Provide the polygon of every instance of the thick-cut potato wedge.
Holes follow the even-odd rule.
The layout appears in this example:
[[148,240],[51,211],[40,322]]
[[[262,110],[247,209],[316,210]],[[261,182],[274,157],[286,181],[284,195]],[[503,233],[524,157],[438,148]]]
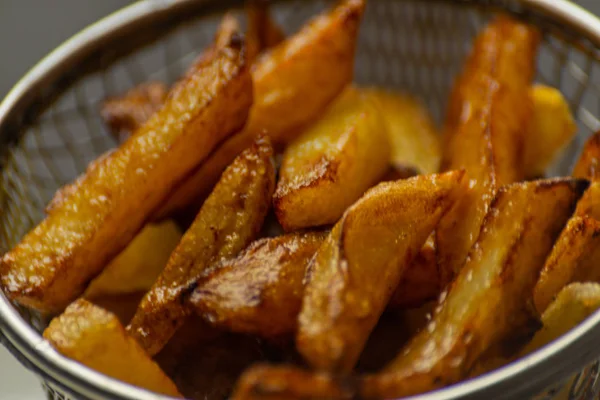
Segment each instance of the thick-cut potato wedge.
[[177,245],[182,235],[181,231],[174,222],[168,220],[158,224],[149,224],[138,234],[124,250],[107,265],[99,276],[91,282],[84,294],[86,298],[91,298],[106,295],[114,295],[132,293],[140,291],[146,291],[150,289],[166,265],[170,255]]
[[252,82],[245,60],[244,44],[237,35],[232,35],[228,46],[195,67],[195,71],[172,92],[164,106],[152,118],[118,149],[92,164],[86,173],[74,183],[58,192],[47,217],[12,250],[4,255],[0,263],[0,273],[4,292],[13,300],[43,312],[59,312],[84,291],[87,283],[93,278],[134,238],[148,218],[163,202],[168,195],[211,151],[222,140],[241,127],[245,121],[252,101]]
[[85,300],[80,299],[68,307],[63,314],[53,320],[45,331],[44,336],[58,352],[90,368],[109,376],[123,381],[158,393],[176,397],[182,397],[174,384],[163,372],[160,368],[144,351],[134,339],[128,337],[117,317]]
[[441,292],[441,288],[440,276],[437,263],[435,244],[432,236],[430,236],[411,264],[407,267],[399,285],[392,296],[388,305],[388,309],[400,309],[410,307],[420,306],[429,301],[437,298]]
[[584,178],[592,180],[596,180],[600,179],[600,132],[597,132],[588,139],[584,147],[581,155],[573,171],[573,176],[580,178]]
[[541,315],[564,287],[572,282],[600,282],[600,267],[598,263],[600,255],[600,221],[586,216],[576,216],[571,219],[561,234],[545,264],[534,290],[534,301],[536,308]]
[[254,60],[262,53],[266,50],[276,46],[285,40],[285,35],[283,31],[272,18],[268,5],[268,0],[252,0],[247,2],[246,10],[248,25],[246,36],[248,51],[248,56],[249,60]]
[[309,265],[306,277],[307,281],[301,311],[298,319],[297,348],[310,365],[320,370],[347,372],[352,370],[371,332],[385,308],[405,269],[419,251],[443,214],[454,202],[462,185],[464,175],[461,170],[439,175],[421,176],[402,181],[383,183],[370,190],[344,214],[317,252]]
[[576,326],[588,317],[600,307],[600,284],[596,283],[572,283],[562,289],[556,298],[544,312],[541,319],[543,325],[542,329],[538,331],[530,343],[521,351],[521,355],[526,355],[542,347],[566,333]]
[[431,174],[439,171],[441,160],[441,137],[428,111],[416,100],[409,96],[378,89],[363,89],[376,103],[386,125],[391,149],[391,161],[394,166],[416,169],[420,174]]
[[146,82],[135,87],[120,96],[109,98],[103,102],[100,114],[111,132],[119,142],[123,142],[136,131],[144,125],[156,111],[161,108],[166,99],[168,91],[166,85],[161,82]]
[[220,174],[241,151],[248,146],[256,135],[265,132],[278,144],[288,143],[299,133],[301,128],[316,120],[328,106],[352,80],[358,29],[365,5],[365,0],[344,0],[330,12],[317,17],[299,32],[271,50],[258,60],[253,67],[254,99],[248,122],[243,130],[223,143],[203,165],[179,188],[174,192],[169,200],[156,215],[158,219],[166,217],[195,204],[209,194]]
[[259,335],[267,338],[295,332],[297,317],[302,303],[303,281],[307,265],[327,234],[326,232],[308,232],[291,234],[269,239],[262,239],[254,243],[237,258],[229,260],[202,274],[190,299],[197,314],[213,326],[239,332]]
[[471,182],[469,190],[441,222],[436,231],[436,238],[442,282],[446,285],[461,268],[472,245],[476,240],[484,217],[497,189],[502,185],[519,181],[525,177],[522,160],[522,144],[531,114],[531,106],[528,93],[536,65],[535,58],[539,35],[536,29],[504,17],[494,21],[478,36],[462,76],[458,80],[451,106],[460,110],[459,118],[451,117],[446,128],[447,137],[443,155],[442,170],[450,170],[464,168]]
[[533,108],[533,112],[528,131],[524,136],[524,169],[527,177],[536,177],[543,176],[545,171],[557,157],[561,151],[573,138],[577,129],[567,101],[558,89],[539,84],[533,86],[529,92]]
[[117,294],[99,294],[96,296],[86,298],[86,300],[95,305],[102,308],[116,316],[123,326],[127,326],[133,317],[141,300],[147,291],[138,292]]
[[250,243],[260,231],[269,207],[270,201],[274,188],[275,176],[273,156],[273,149],[267,136],[260,136],[251,147],[238,156],[223,174],[218,184],[203,206],[190,228],[184,235],[157,281],[144,298],[128,329],[128,330],[152,356],[156,354],[168,341],[185,320],[190,311],[183,305],[183,298],[191,293],[202,271],[214,264],[228,258],[234,257]]
[[545,258],[570,215],[579,197],[587,186],[587,181],[569,179],[531,182],[506,186],[499,190],[484,221],[481,232],[468,257],[465,265],[451,286],[446,296],[442,296],[441,303],[429,325],[410,342],[391,364],[379,373],[367,376],[363,380],[361,395],[366,398],[393,398],[417,394],[454,383],[466,377],[476,361],[489,349],[502,343],[521,330],[530,317],[528,307],[531,301],[532,290]]
[[273,201],[276,214],[280,223],[287,232],[303,228],[333,224],[343,215],[344,211],[372,186],[382,178],[388,169],[389,163],[389,146],[386,134],[386,128],[377,109],[368,96],[363,94],[354,88],[348,88],[318,121],[287,147],[284,153],[277,186]]
[[258,364],[248,369],[239,379],[231,399],[236,400],[306,400],[323,399],[348,400],[353,399],[353,391],[349,382],[339,381],[327,374],[308,371],[300,369],[298,367],[282,365],[278,366],[262,365]]

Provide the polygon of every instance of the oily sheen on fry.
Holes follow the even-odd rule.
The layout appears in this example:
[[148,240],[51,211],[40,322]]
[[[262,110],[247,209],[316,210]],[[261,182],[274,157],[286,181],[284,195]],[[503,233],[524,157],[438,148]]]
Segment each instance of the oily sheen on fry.
[[303,27],[300,31],[266,53],[255,62],[252,69],[252,77],[254,85],[254,101],[247,124],[242,130],[222,144],[202,166],[179,188],[173,193],[169,200],[156,215],[158,219],[170,216],[178,210],[182,210],[208,195],[224,169],[258,134],[267,133],[277,146],[287,143],[298,134],[300,129],[318,118],[327,107],[353,79],[354,57],[359,27],[365,5],[365,0],[343,0],[333,9],[318,16]]
[[144,351],[137,342],[128,336],[117,317],[103,309],[84,300],[80,299],[69,306],[63,314],[53,320],[44,332],[44,338],[49,341],[58,352],[94,370],[132,385],[169,396],[182,397],[175,385],[160,368]]
[[129,333],[141,343],[148,353],[153,355],[160,351],[170,338],[185,321],[191,310],[184,303],[185,296],[189,295],[201,273],[207,268],[226,259],[234,257],[252,241],[260,231],[269,207],[274,188],[275,174],[272,147],[268,137],[262,136],[257,138],[254,144],[235,159],[223,174],[219,182],[202,207],[191,226],[184,235],[157,281],[143,299],[128,329]]
[[211,151],[219,142],[244,124],[252,101],[252,84],[250,75],[245,63],[244,44],[237,35],[233,35],[228,46],[200,64],[196,68],[169,97],[165,105],[148,122],[120,147],[93,163],[77,181],[59,191],[48,210],[48,216],[12,250],[4,255],[0,263],[0,273],[4,292],[13,300],[43,312],[58,312],[63,309],[84,290],[87,283],[103,270],[106,264],[129,243],[177,184],[183,180]]
[[476,40],[461,77],[457,81],[450,104],[449,116],[445,129],[445,144],[443,148],[442,171],[464,168],[470,181],[469,189],[442,220],[436,232],[436,239],[442,280],[446,285],[461,268],[472,245],[476,240],[484,217],[497,189],[502,185],[523,180],[525,176],[523,166],[523,137],[526,133],[531,114],[529,90],[536,63],[535,57],[540,35],[534,28],[506,17],[500,17],[486,27]]
[[354,366],[367,339],[397,286],[405,269],[419,251],[443,214],[454,202],[461,187],[463,171],[456,171],[438,175],[421,176],[402,181],[383,183],[370,190],[346,212],[316,253],[308,268],[303,302],[299,317],[296,344],[299,351],[312,367],[321,370],[350,372]]
[[447,294],[440,299],[440,304],[428,326],[415,336],[393,361],[380,372],[364,377],[361,387],[361,396],[370,399],[402,397],[422,393],[455,383],[467,377],[472,367],[486,351],[508,339],[524,328],[531,317],[529,306],[532,300],[532,290],[540,270],[555,240],[574,209],[576,202],[588,185],[586,180],[558,179],[508,185],[499,190],[484,221],[478,240],[472,248],[466,263],[449,289]]

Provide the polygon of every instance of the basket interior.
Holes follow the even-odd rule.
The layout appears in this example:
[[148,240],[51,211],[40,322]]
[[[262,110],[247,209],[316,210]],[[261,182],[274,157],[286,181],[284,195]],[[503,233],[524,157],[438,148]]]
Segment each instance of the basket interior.
[[[533,21],[542,29],[544,36],[539,58],[537,81],[560,88],[567,97],[576,117],[579,129],[577,138],[552,170],[551,175],[567,174],[585,139],[600,127],[600,72],[597,48],[582,38],[544,18],[524,11],[515,4],[504,1],[469,1],[371,0],[362,25],[356,62],[355,82],[366,85],[377,85],[410,93],[422,100],[428,107],[439,124],[443,116],[449,91],[467,53],[473,38],[500,3],[521,17]],[[5,252],[16,244],[24,234],[44,217],[44,208],[59,187],[71,181],[85,170],[87,163],[117,144],[99,117],[99,107],[104,98],[121,93],[141,82],[149,80],[172,82],[183,73],[195,56],[210,43],[222,16],[221,12],[215,11],[181,24],[157,40],[109,63],[98,60],[97,68],[82,70],[72,83],[53,96],[52,100],[33,103],[13,137],[3,133],[0,137],[2,156],[0,160],[0,251]],[[313,15],[330,5],[330,1],[316,0],[277,1],[273,6],[276,19],[288,33],[294,32]],[[25,310],[19,312],[38,330],[43,329],[45,323]],[[239,9],[233,13],[244,19]]]

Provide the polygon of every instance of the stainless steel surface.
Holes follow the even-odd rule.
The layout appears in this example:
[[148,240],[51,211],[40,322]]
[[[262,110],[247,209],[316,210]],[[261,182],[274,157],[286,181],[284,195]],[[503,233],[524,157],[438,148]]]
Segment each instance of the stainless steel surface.
[[[194,55],[208,43],[219,20],[216,3],[221,9],[236,1],[168,0],[147,0],[133,5],[92,26],[71,39],[38,64],[8,95],[0,107],[0,190],[0,251],[12,246],[33,224],[41,219],[43,207],[57,187],[73,179],[89,161],[114,144],[97,115],[98,102],[104,97],[150,77],[171,81],[180,74]],[[598,62],[600,43],[600,22],[587,12],[563,0],[455,0],[371,0],[363,26],[357,58],[356,78],[358,82],[385,85],[409,91],[425,100],[439,120],[442,114],[450,85],[461,64],[471,39],[493,9],[505,8],[543,27],[546,39],[540,57],[538,79],[561,88],[567,96],[579,122],[579,137],[555,171],[566,173],[586,137],[600,126],[600,66]],[[600,314],[596,313],[581,325],[551,345],[526,358],[483,377],[418,398],[423,399],[524,399],[568,379],[570,375],[590,364],[600,355]],[[1,295],[0,302],[0,329],[15,352],[28,366],[46,379],[51,390],[96,399],[157,399],[161,397],[108,378],[60,356],[38,335],[44,324],[37,316],[15,308]],[[326,5],[326,0],[281,1],[276,6],[278,19],[290,30]],[[574,390],[572,399],[587,399],[597,389],[595,365],[581,376]],[[168,31],[171,27],[186,22],[176,30]]]

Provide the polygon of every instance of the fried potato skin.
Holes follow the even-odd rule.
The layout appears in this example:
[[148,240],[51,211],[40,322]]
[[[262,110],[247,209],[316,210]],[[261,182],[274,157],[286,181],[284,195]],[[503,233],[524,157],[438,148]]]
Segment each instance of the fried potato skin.
[[234,34],[228,47],[216,53],[215,57],[197,66],[196,71],[176,90],[172,92],[164,106],[139,130],[119,148],[91,165],[86,173],[74,183],[58,192],[47,217],[12,250],[4,255],[0,263],[1,282],[5,293],[13,300],[42,312],[59,312],[84,291],[86,284],[103,270],[105,265],[129,243],[177,184],[197,166],[220,141],[239,128],[245,122],[252,99],[252,82],[245,61],[243,42]]
[[246,10],[248,25],[246,36],[249,60],[254,61],[262,52],[278,45],[286,39],[285,35],[282,29],[273,19],[269,11],[268,0],[253,0],[246,3]]
[[191,293],[200,274],[207,268],[214,264],[235,256],[249,244],[259,232],[266,216],[274,189],[275,175],[272,146],[268,138],[262,135],[231,164],[223,174],[221,179],[171,256],[165,268],[156,282],[144,298],[128,329],[129,333],[152,355],[156,354],[183,323],[190,312],[183,304],[183,298]]
[[136,86],[120,96],[112,97],[104,101],[101,108],[100,114],[111,132],[119,142],[124,142],[133,133],[143,126],[153,114],[161,108],[165,101],[169,90],[163,82],[146,82]]
[[282,227],[288,232],[304,228],[333,224],[343,215],[344,211],[366,191],[384,176],[389,166],[389,148],[385,127],[379,113],[370,98],[354,88],[348,88],[320,119],[287,147],[284,153],[277,186],[273,201],[275,212]]
[[457,81],[449,114],[458,112],[458,116],[450,116],[445,131],[446,137],[443,151],[442,170],[465,169],[471,182],[470,189],[441,222],[436,232],[440,268],[444,287],[461,268],[470,249],[477,237],[484,217],[497,189],[502,185],[523,180],[525,176],[522,159],[524,134],[531,116],[531,107],[528,94],[536,63],[535,57],[540,34],[532,28],[504,17],[490,24],[477,38],[463,74]]
[[574,166],[573,176],[579,178],[584,178],[592,180],[600,180],[600,132],[598,132],[588,139],[584,147],[582,153],[575,167]]
[[182,236],[182,232],[174,222],[168,220],[158,224],[149,224],[135,237],[127,247],[106,266],[100,275],[91,282],[84,294],[88,298],[110,295],[125,294],[149,290],[166,265],[170,255],[177,245]]
[[542,315],[543,328],[537,332],[533,339],[522,351],[520,355],[526,355],[540,348],[568,332],[582,322],[600,307],[600,284],[588,282],[589,283],[572,283],[564,287],[559,293],[556,298],[547,308]]
[[463,171],[454,171],[445,174],[415,177],[408,180],[381,184],[370,190],[347,211],[318,250],[308,267],[302,308],[299,316],[296,343],[298,350],[313,368],[335,372],[348,372],[352,370],[371,332],[385,308],[405,269],[419,251],[443,214],[453,203],[462,183]]
[[387,128],[391,153],[391,161],[394,166],[416,169],[420,174],[431,174],[439,171],[441,160],[441,136],[438,132],[433,121],[426,108],[415,99],[409,96],[380,89],[372,88],[367,88],[363,91],[376,103]]
[[44,333],[44,338],[49,341],[58,352],[88,367],[106,375],[157,393],[182,398],[175,385],[163,372],[159,367],[132,338],[128,337],[122,325],[114,315],[86,301],[80,299],[68,307],[63,314],[52,321]]
[[600,256],[600,222],[593,218],[586,216],[576,216],[571,219],[561,234],[545,264],[534,290],[534,302],[537,310],[541,315],[565,286],[572,282],[600,282],[600,270],[597,266],[597,262]]
[[493,346],[501,344],[507,337],[520,330],[530,317],[529,305],[533,286],[546,256],[550,252],[552,245],[571,213],[578,198],[588,185],[586,181],[565,179],[533,182],[509,185],[499,190],[486,217],[478,239],[468,257],[465,265],[451,286],[446,296],[442,296],[440,305],[428,327],[419,333],[382,372],[364,377],[361,387],[361,395],[365,398],[394,398],[421,393],[454,383],[466,377],[478,358]]
[[295,138],[302,128],[317,119],[328,106],[352,80],[358,29],[365,5],[365,0],[344,0],[330,12],[320,15],[301,30],[260,57],[253,66],[254,102],[245,128],[222,144],[202,166],[182,185],[174,192],[169,200],[155,216],[159,220],[195,204],[209,194],[220,174],[241,151],[248,146],[256,135],[265,132],[271,137],[276,145],[288,143]]
[[310,260],[326,236],[326,232],[291,233],[280,237],[259,240],[250,245],[241,255],[206,272],[197,282],[197,286],[190,300],[197,314],[214,326],[236,332],[252,334],[270,338],[293,333],[296,327],[297,316],[301,306],[305,270]]
[[537,84],[530,89],[529,94],[531,98],[533,112],[528,131],[524,138],[524,169],[527,177],[535,177],[544,176],[544,172],[556,158],[560,152],[573,138],[577,129],[567,101],[559,90],[545,85]]
[[231,399],[236,400],[291,400],[334,399],[338,400],[353,399],[351,386],[350,382],[343,382],[334,378],[327,374],[306,371],[293,366],[274,366],[263,364],[258,364],[247,370],[239,379]]

